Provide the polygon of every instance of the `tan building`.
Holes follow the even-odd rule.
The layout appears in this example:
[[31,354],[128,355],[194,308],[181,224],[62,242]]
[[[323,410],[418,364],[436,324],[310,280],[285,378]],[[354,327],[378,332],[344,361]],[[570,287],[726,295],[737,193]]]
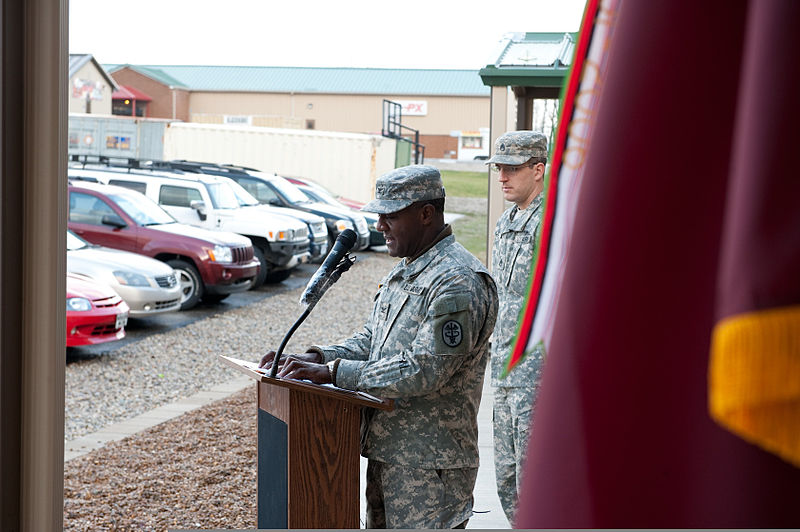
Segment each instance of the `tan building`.
[[386,124],[384,99],[399,103],[401,107],[402,135],[413,139],[417,131],[426,157],[461,159],[488,154],[488,132],[490,112],[490,90],[482,82],[476,70],[265,67],[108,65],[112,77],[120,84],[138,89],[151,97],[149,116],[199,122],[376,134],[381,134]]
[[69,113],[112,114],[112,95],[117,86],[115,82],[91,54],[69,54],[69,74],[68,105]]

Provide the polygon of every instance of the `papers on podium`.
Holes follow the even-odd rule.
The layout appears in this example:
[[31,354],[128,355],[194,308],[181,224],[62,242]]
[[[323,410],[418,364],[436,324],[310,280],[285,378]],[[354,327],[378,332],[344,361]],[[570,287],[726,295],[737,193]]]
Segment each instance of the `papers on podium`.
[[251,362],[235,358],[222,355],[217,355],[223,362],[247,374],[256,380],[262,382],[271,382],[277,384],[281,381],[295,383],[308,386],[327,388],[350,396],[354,396],[375,404],[370,406],[378,408],[391,410],[393,407],[393,400],[382,399],[361,391],[356,391],[338,387],[332,384],[317,384],[305,379],[279,379],[269,377],[270,370],[266,368],[260,368],[256,362]]

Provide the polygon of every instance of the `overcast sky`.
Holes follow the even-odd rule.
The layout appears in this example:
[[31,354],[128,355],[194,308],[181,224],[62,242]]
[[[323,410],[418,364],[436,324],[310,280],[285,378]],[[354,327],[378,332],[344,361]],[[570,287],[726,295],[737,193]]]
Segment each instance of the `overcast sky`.
[[503,36],[510,32],[578,31],[586,0],[406,0],[395,2],[380,0],[138,0],[134,3],[111,0],[70,0],[69,53],[90,53],[103,64],[222,65],[480,69],[494,59]]

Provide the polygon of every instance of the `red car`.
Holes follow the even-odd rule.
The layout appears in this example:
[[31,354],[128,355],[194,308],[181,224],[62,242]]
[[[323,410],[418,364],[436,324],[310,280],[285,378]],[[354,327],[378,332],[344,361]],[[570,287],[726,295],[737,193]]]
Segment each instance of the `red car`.
[[70,347],[108,342],[124,338],[129,311],[129,307],[111,287],[98,283],[87,277],[67,273],[66,306],[66,346]]
[[80,181],[69,184],[69,211],[68,228],[90,243],[140,254],[165,262],[175,270],[182,289],[180,309],[185,310],[195,307],[201,299],[208,303],[218,303],[230,294],[247,290],[251,287],[259,268],[259,261],[255,258],[252,243],[248,238],[234,233],[209,230],[179,223],[158,205],[139,192],[121,187]]

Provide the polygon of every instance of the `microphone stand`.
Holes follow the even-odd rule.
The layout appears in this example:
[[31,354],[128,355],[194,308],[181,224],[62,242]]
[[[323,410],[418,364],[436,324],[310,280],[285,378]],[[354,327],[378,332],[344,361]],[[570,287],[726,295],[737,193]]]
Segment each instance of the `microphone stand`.
[[305,309],[301,315],[290,328],[282,340],[274,357],[269,376],[271,378],[277,378],[278,363],[285,347],[292,335],[308,316],[317,303],[329,286],[333,284],[340,278],[341,274],[348,270],[355,262],[355,259],[347,253],[331,272],[329,280],[318,297],[309,301]]

